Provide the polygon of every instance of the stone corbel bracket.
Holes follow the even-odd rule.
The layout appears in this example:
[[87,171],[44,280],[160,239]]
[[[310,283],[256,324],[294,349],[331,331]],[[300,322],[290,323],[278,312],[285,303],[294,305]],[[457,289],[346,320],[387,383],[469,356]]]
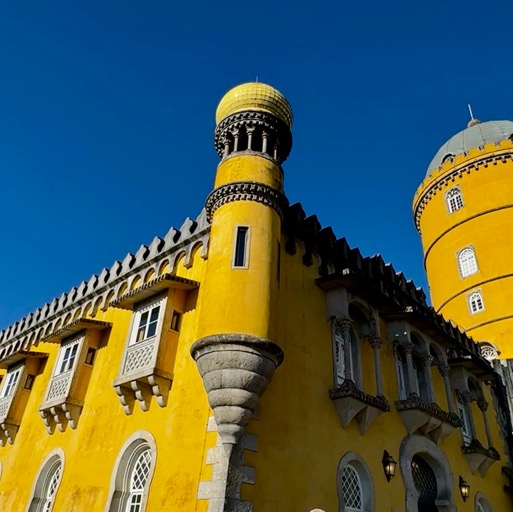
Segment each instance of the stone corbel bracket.
[[462,447],[463,452],[471,470],[472,474],[474,474],[478,471],[483,478],[485,476],[492,464],[500,460],[500,456],[495,448],[486,448],[475,438],[470,444],[470,445]]
[[280,347],[269,340],[251,335],[230,333],[207,336],[195,342],[191,348],[191,354],[195,361],[208,395],[209,404],[212,409],[222,442],[228,452],[237,445],[247,424],[254,415],[259,399],[267,387],[276,369],[283,361],[283,353]]
[[83,403],[75,400],[68,399],[64,402],[50,407],[41,408],[39,412],[49,434],[53,434],[56,428],[61,432],[65,431],[68,425],[73,429],[77,428],[79,418],[83,407]]
[[0,446],[4,447],[8,443],[12,445],[13,444],[20,425],[9,422],[4,422],[0,424]]

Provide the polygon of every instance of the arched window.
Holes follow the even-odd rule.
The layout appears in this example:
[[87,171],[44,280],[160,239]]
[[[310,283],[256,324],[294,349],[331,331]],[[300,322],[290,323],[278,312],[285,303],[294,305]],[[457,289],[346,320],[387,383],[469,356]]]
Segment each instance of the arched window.
[[341,490],[344,500],[344,512],[362,512],[363,508],[362,487],[359,475],[355,468],[350,463],[344,467],[342,474],[342,486]]
[[487,500],[480,491],[476,493],[475,502],[475,512],[492,512],[492,510]]
[[416,454],[412,459],[411,465],[413,480],[418,493],[418,508],[419,512],[439,512],[436,503],[438,493],[437,478],[431,466],[420,456]]
[[447,192],[446,197],[447,207],[449,213],[453,213],[458,210],[464,207],[463,198],[461,191],[459,187],[454,187]]
[[480,291],[478,291],[471,293],[468,297],[468,301],[470,313],[473,314],[480,312],[484,310],[484,304],[482,294]]
[[63,470],[63,459],[62,450],[55,450],[46,460],[43,464],[39,472],[32,494],[32,498],[27,512],[49,512],[53,510],[54,503],[61,479]]
[[374,512],[374,491],[372,481],[369,470],[365,462],[361,456],[354,452],[348,452],[342,458],[339,463],[337,471],[337,488],[339,499],[339,512]]
[[460,251],[458,255],[458,263],[461,277],[464,278],[474,274],[478,272],[478,267],[476,258],[474,250],[472,247],[467,247]]
[[109,512],[143,512],[146,508],[149,489],[155,466],[156,448],[154,439],[148,432],[140,431],[133,435],[127,442],[118,455],[111,483],[111,490],[108,507]]
[[334,353],[336,372],[336,385],[341,386],[345,380],[352,380],[358,387],[360,386],[359,369],[359,351],[358,342],[352,325],[350,320],[343,320],[342,322],[336,321],[334,328]]
[[498,351],[496,347],[490,343],[484,342],[479,344],[481,352],[481,355],[486,359],[490,361],[491,361],[498,358]]

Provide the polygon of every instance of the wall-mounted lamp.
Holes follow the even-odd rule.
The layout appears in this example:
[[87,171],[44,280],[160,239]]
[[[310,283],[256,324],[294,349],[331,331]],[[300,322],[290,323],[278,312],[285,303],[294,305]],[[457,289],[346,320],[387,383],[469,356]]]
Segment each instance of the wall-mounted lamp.
[[470,494],[470,485],[464,480],[462,476],[460,476],[459,479],[459,487],[462,498],[464,502],[467,500]]
[[386,449],[383,453],[382,463],[385,475],[388,483],[394,477],[397,463],[389,453]]

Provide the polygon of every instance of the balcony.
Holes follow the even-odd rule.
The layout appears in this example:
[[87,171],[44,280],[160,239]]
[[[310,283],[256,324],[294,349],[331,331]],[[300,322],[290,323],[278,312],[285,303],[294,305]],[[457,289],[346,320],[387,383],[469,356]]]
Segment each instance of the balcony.
[[495,448],[485,448],[477,439],[473,439],[470,444],[462,447],[462,450],[468,463],[472,473],[475,474],[478,470],[483,478],[493,463],[500,460],[500,456],[498,452]]
[[135,400],[137,400],[143,412],[148,410],[152,396],[155,396],[159,406],[164,407],[167,403],[167,399],[172,381],[172,374],[157,367],[159,347],[159,341],[157,336],[147,340],[127,347],[120,374],[118,378],[113,385],[127,416],[132,413]]
[[378,416],[390,410],[388,402],[383,396],[375,396],[368,394],[357,388],[355,384],[352,380],[346,379],[340,387],[329,391],[329,395],[334,404],[343,427],[346,429],[354,418],[358,424],[360,432],[363,435]]
[[12,444],[16,435],[19,427],[19,423],[15,421],[11,418],[9,418],[9,412],[13,401],[14,395],[13,395],[0,399],[0,446],[4,447],[7,443]]
[[457,414],[444,411],[435,403],[428,403],[416,394],[411,394],[407,399],[395,401],[395,405],[409,434],[415,433],[424,435],[430,438],[437,444],[451,433],[457,428],[461,426],[461,421]]

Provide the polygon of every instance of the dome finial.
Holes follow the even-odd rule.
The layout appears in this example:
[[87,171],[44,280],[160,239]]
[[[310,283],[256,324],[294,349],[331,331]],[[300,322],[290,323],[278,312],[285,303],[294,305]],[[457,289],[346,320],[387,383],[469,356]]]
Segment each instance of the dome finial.
[[467,125],[467,128],[469,128],[475,125],[480,123],[480,121],[474,117],[472,109],[470,103],[468,103],[468,108],[470,115],[471,118]]

